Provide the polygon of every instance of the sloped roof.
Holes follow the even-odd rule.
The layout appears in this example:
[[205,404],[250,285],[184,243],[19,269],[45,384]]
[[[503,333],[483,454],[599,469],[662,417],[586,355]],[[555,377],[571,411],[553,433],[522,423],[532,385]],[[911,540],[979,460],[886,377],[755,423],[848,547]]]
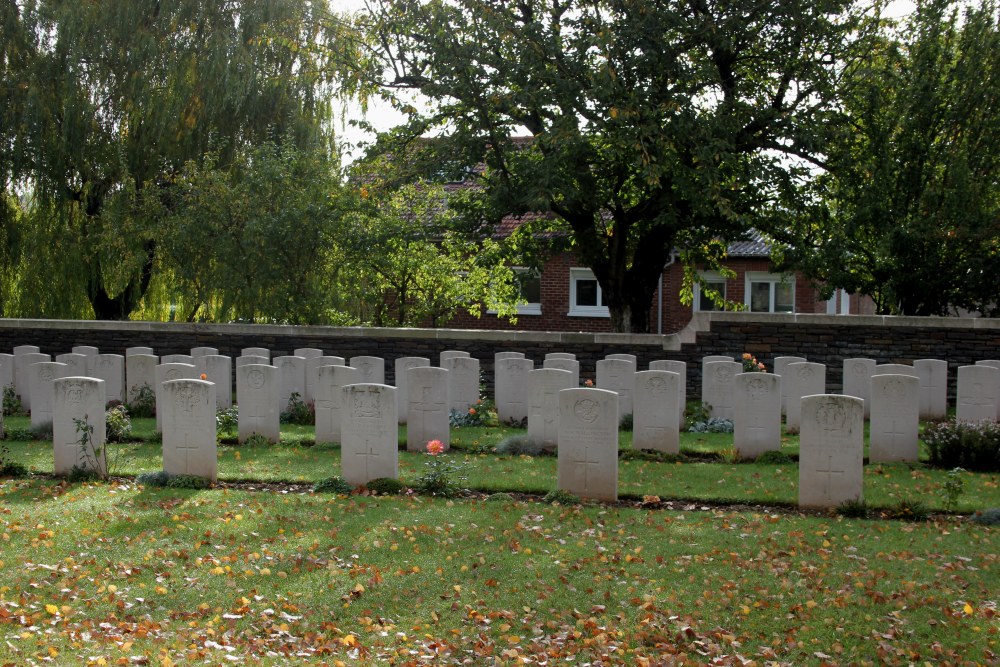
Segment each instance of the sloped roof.
[[761,232],[755,229],[749,229],[746,234],[746,239],[735,241],[729,244],[727,252],[730,257],[769,257],[771,252],[771,245]]

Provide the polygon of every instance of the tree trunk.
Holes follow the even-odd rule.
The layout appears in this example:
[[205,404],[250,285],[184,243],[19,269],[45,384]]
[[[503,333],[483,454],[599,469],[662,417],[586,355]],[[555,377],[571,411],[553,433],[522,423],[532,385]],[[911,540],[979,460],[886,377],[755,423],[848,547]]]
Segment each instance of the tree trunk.
[[146,256],[141,273],[138,277],[133,277],[122,291],[113,297],[107,292],[103,284],[101,266],[99,259],[93,259],[95,265],[91,271],[88,281],[88,290],[89,300],[97,320],[127,320],[138,305],[148,289],[151,280],[155,255],[155,242],[150,240],[145,245]]

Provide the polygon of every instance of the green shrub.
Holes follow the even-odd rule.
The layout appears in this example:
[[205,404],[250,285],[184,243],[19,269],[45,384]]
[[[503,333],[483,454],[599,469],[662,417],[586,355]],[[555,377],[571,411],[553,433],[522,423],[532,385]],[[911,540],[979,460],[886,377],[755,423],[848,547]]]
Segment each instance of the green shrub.
[[847,518],[868,518],[869,512],[866,502],[863,499],[845,500],[837,506],[836,513]]
[[246,447],[259,447],[272,445],[271,441],[265,436],[259,433],[253,433],[244,440],[245,441],[241,444]]
[[549,492],[543,497],[543,501],[551,504],[572,505],[581,503],[581,499],[577,496],[567,491],[556,489]]
[[794,459],[786,453],[776,450],[762,452],[754,461],[755,463],[773,465],[785,465],[794,464]]
[[141,485],[150,487],[167,488],[202,489],[210,488],[211,484],[209,480],[200,476],[184,474],[170,474],[164,471],[151,472],[143,473],[137,476],[136,482]]
[[119,443],[129,440],[132,430],[132,424],[126,407],[121,404],[108,408],[105,414],[106,436],[106,441],[110,443]]
[[302,401],[301,395],[297,392],[292,392],[286,410],[280,413],[279,419],[281,423],[301,425],[313,425],[315,422],[315,408],[312,402],[306,403]]
[[6,428],[3,439],[11,441],[30,441],[34,439],[34,434],[30,428]]
[[398,495],[404,492],[407,487],[400,480],[386,477],[373,479],[365,485],[368,490],[381,495]]
[[684,456],[680,454],[673,454],[655,450],[623,448],[618,450],[618,458],[623,461],[632,460],[650,461],[672,463],[676,463],[684,460]]
[[23,464],[16,462],[9,458],[10,454],[9,449],[5,446],[0,446],[0,477],[19,478],[27,476],[27,469]]
[[887,516],[893,519],[908,521],[923,521],[927,519],[929,515],[928,507],[920,500],[904,498],[900,498],[895,505],[888,509]]
[[632,412],[622,416],[620,420],[619,427],[619,431],[629,432],[633,432],[633,425],[634,421]]
[[135,418],[150,418],[155,417],[156,404],[154,390],[147,384],[140,386],[133,386],[130,393],[133,397],[132,401],[127,404],[128,411],[131,416]]
[[312,489],[314,493],[325,493],[348,494],[352,492],[354,487],[340,476],[332,476],[315,483]]
[[216,414],[217,426],[217,438],[221,440],[227,437],[236,437],[238,433],[238,406],[231,406],[233,407],[222,409],[218,409]]
[[929,458],[931,465],[948,468],[960,467],[968,470],[984,472],[1000,472],[1000,424],[992,422],[971,422],[951,421],[929,426],[923,432],[923,440],[929,451]]
[[451,427],[474,426],[496,426],[498,422],[494,401],[490,400],[479,400],[466,411],[462,412],[455,410],[450,411],[449,419]]
[[136,478],[136,482],[141,485],[152,487],[165,487],[170,476],[166,471],[142,472]]
[[31,440],[47,440],[51,441],[53,438],[53,428],[51,423],[45,423],[30,427]]
[[972,517],[973,521],[982,525],[995,526],[1000,525],[1000,508],[991,508],[977,513]]
[[524,434],[506,436],[496,445],[495,450],[497,454],[511,456],[535,456],[550,455],[554,453],[547,450],[541,446],[528,436]]
[[3,415],[8,416],[22,414],[23,408],[20,397],[16,392],[13,386],[9,385],[3,388],[2,403],[2,407]]
[[454,462],[443,454],[433,454],[428,451],[429,460],[425,461],[425,472],[416,479],[414,487],[423,493],[442,497],[451,498],[459,495],[462,490],[460,483],[467,479],[460,474],[464,466]]
[[486,502],[507,503],[515,502],[514,496],[509,493],[503,492],[497,492],[499,493],[494,493],[486,497]]
[[959,500],[964,491],[965,483],[963,476],[964,470],[961,468],[955,468],[947,473],[947,477],[943,485],[943,492],[945,497],[943,503],[945,510],[952,512],[957,509]]

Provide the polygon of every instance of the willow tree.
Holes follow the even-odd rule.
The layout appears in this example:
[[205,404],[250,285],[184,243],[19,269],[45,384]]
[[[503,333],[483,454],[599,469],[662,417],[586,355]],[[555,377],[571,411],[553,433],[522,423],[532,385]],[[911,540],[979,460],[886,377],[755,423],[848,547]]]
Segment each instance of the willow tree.
[[[766,213],[798,196],[798,186],[823,159],[822,135],[835,119],[837,78],[853,40],[855,25],[848,0],[668,0],[656,3],[645,0],[370,0],[366,29],[379,60],[373,74],[387,73],[386,90],[415,89],[433,104],[400,106],[410,117],[395,137],[438,133],[440,153],[450,146],[452,161],[487,164],[480,178],[499,211],[515,214],[549,210],[601,284],[615,331],[647,332],[653,294],[669,254],[677,248],[689,263],[705,258],[718,239],[737,239],[752,226],[767,227]],[[527,133],[530,143],[514,137]]]
[[[158,191],[167,205],[172,182],[189,161],[201,162],[209,153],[224,165],[244,147],[267,141],[312,145],[325,143],[330,109],[318,72],[328,70],[320,50],[297,49],[296,44],[330,41],[335,25],[323,20],[310,0],[183,0],[79,2],[38,0],[0,4],[0,98],[4,102],[0,127],[0,180],[6,193],[17,193],[30,219],[43,223],[61,243],[21,256],[17,271],[25,289],[19,314],[38,314],[31,289],[55,289],[65,303],[41,315],[58,316],[78,310],[81,298],[98,319],[126,319],[136,308],[157,271],[158,223],[128,226],[129,234],[120,233],[131,207],[122,203]],[[64,285],[35,279],[55,264],[63,267]]]

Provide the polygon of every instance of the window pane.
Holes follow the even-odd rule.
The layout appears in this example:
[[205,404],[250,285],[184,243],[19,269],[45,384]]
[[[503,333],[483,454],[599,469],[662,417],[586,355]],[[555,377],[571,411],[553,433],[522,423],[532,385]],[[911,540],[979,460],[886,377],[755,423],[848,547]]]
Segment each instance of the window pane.
[[770,312],[771,308],[770,298],[771,298],[771,282],[751,282],[750,307],[751,312]]
[[698,310],[703,311],[721,311],[722,307],[713,302],[709,296],[705,292],[706,288],[717,291],[724,299],[725,295],[725,281],[708,280],[705,285],[701,285],[699,289]]
[[794,285],[790,280],[789,282],[779,283],[775,284],[775,312],[794,312]]
[[518,273],[520,284],[520,293],[522,298],[530,304],[540,303],[540,296],[541,286],[540,277],[529,272]]
[[598,284],[596,280],[576,280],[576,306],[598,306]]

